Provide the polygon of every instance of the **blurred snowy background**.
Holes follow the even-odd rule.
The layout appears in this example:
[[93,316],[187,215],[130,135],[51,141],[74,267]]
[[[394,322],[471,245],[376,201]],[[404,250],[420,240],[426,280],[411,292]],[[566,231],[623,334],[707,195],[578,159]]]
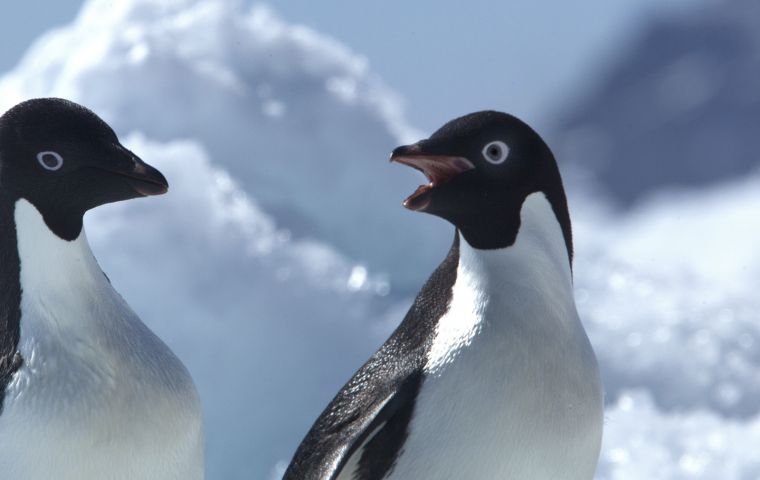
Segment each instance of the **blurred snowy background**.
[[393,146],[423,137],[454,116],[487,107],[513,112],[533,124],[554,149],[567,181],[576,236],[575,282],[579,307],[603,370],[607,396],[606,430],[598,480],[685,479],[760,480],[760,28],[760,4],[756,0],[532,2],[386,2],[371,5],[334,0],[312,3],[283,0],[268,7],[235,0],[63,0],[55,3],[36,0],[5,8],[0,24],[4,43],[0,58],[0,111],[30,97],[61,96],[83,103],[105,118],[134,151],[164,172],[172,185],[168,196],[106,206],[87,215],[88,234],[103,268],[141,317],[179,354],[194,375],[205,406],[209,479],[275,479],[326,402],[394,328],[422,282],[447,252],[452,229],[438,219],[405,211],[399,202],[418,185],[415,173],[385,161]]

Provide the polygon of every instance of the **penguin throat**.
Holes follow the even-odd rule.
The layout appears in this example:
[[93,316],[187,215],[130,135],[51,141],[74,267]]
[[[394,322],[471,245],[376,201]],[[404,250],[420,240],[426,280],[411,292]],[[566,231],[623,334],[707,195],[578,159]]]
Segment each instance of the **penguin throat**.
[[39,299],[83,295],[95,285],[105,281],[105,277],[94,258],[82,228],[72,240],[62,238],[52,230],[43,215],[35,206],[25,199],[21,199],[16,202],[14,216],[20,266],[20,282],[23,293],[23,299]]
[[451,222],[455,224],[467,243],[474,248],[482,250],[497,250],[513,246],[524,230],[528,232],[528,236],[535,237],[538,242],[545,243],[541,237],[556,237],[562,240],[563,246],[561,255],[558,251],[553,253],[564,258],[572,269],[572,239],[570,223],[566,208],[556,208],[555,201],[542,191],[537,191],[527,195],[521,203],[519,208],[511,208],[499,215],[492,212],[487,215],[488,223],[481,217],[465,217]]
[[[572,279],[570,248],[567,242],[567,235],[552,204],[543,192],[536,192],[527,196],[523,202],[517,218],[506,222],[514,225],[509,229],[508,240],[505,245],[495,246],[482,246],[463,229],[460,233],[464,241],[473,251],[479,251],[496,259],[508,256],[513,258],[517,261],[524,257],[527,262],[539,257],[547,260],[555,271],[571,285]],[[498,254],[503,251],[503,255]]]
[[427,356],[426,371],[431,374],[439,374],[477,339],[485,328],[501,332],[506,322],[565,321],[563,317],[552,320],[536,314],[547,301],[560,305],[558,311],[565,311],[574,306],[573,288],[570,266],[561,228],[544,194],[532,194],[526,199],[521,212],[520,230],[512,245],[498,249],[481,249],[473,247],[463,234],[460,242],[457,272],[448,311],[438,321],[435,336]]
[[25,199],[21,199],[32,206],[42,218],[49,231],[54,234],[60,239],[67,241],[75,241],[81,236],[83,228],[83,219],[85,211],[79,208],[68,205],[56,203],[39,206]]

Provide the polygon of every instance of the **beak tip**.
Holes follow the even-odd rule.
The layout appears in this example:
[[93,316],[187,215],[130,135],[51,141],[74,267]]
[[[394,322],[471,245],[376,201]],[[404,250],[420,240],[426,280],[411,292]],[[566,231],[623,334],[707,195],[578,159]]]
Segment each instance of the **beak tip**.
[[144,196],[153,196],[162,195],[168,192],[169,186],[167,179],[158,169],[143,163],[138,165],[135,171],[131,176],[135,181],[132,187],[139,193]]
[[409,155],[419,154],[421,151],[419,144],[408,145],[400,146],[394,149],[391,154],[389,160],[392,162],[398,157]]

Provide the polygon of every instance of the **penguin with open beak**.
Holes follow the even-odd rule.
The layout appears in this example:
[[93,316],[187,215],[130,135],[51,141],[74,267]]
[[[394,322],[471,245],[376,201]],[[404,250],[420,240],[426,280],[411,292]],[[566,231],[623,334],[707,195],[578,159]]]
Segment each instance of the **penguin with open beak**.
[[571,224],[564,188],[553,154],[538,134],[521,120],[501,112],[485,111],[452,120],[422,142],[394,149],[390,160],[418,169],[430,180],[404,201],[405,208],[442,217],[455,227],[454,242],[447,256],[423,287],[399,327],[333,399],[305,437],[285,474],[285,480],[463,480],[525,479],[536,480],[592,480],[601,444],[603,405],[601,383],[596,359],[576,310],[573,293]]

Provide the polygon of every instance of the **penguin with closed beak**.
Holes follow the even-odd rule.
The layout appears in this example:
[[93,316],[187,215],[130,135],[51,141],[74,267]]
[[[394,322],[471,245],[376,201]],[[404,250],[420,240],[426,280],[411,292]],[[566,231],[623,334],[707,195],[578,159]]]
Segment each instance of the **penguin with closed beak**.
[[460,117],[444,125],[429,138],[394,150],[390,160],[419,170],[430,180],[404,201],[405,208],[441,217],[455,226],[454,242],[447,256],[425,284],[399,327],[333,399],[303,440],[285,474],[285,480],[518,480],[592,480],[598,460],[603,422],[602,388],[596,359],[577,312],[573,294],[571,223],[564,189],[554,155],[538,134],[521,120],[502,112],[484,111]]
[[122,145],[111,128],[90,110],[64,99],[47,98],[25,101],[6,112],[0,119],[0,477],[19,480],[119,480],[123,479],[198,480],[204,477],[201,407],[194,384],[184,365],[139,318],[112,286],[92,254],[83,227],[83,216],[88,210],[107,203],[166,193],[168,185],[164,176]]

